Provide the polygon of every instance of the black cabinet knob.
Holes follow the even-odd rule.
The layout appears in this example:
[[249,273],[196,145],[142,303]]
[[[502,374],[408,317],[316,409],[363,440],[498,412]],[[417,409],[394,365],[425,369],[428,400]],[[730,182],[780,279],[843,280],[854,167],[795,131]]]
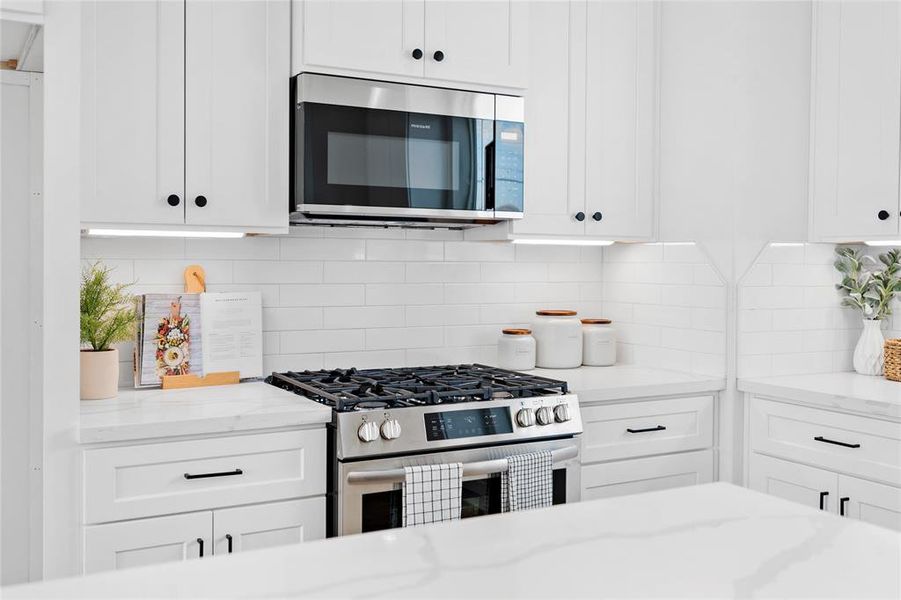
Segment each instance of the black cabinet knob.
[[207,204],[207,200],[205,196],[201,195],[195,198],[195,205],[202,208],[206,206]]
[[601,212],[594,212],[592,216],[592,219],[598,222],[602,220],[603,216]]
[[890,215],[889,211],[884,210],[880,210],[877,215],[878,219],[883,221],[888,219]]
[[580,211],[581,212],[577,212],[574,216],[577,221],[581,222],[585,220],[585,213]]
[[412,57],[417,60],[421,59],[423,55],[423,51],[419,48],[415,48],[412,52]]
[[180,199],[178,195],[172,194],[167,197],[167,202],[170,206],[174,207],[179,205],[180,203]]
[[433,57],[435,61],[439,62],[443,61],[444,57],[445,57],[444,53],[440,50],[434,52]]

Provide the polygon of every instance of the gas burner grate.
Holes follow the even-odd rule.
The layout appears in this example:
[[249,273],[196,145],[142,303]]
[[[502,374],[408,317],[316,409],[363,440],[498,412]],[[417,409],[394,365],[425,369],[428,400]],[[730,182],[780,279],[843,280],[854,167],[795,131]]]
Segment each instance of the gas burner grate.
[[392,409],[416,406],[472,402],[503,398],[522,398],[564,394],[568,392],[566,382],[479,364],[359,370],[354,368],[346,369],[274,373],[265,380],[274,386],[299,394],[333,408],[340,413],[353,410]]

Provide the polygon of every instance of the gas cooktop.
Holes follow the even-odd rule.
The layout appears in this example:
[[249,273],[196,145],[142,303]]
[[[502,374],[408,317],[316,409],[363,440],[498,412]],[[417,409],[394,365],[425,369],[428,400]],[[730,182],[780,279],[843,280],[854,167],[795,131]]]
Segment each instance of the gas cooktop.
[[566,382],[479,364],[359,370],[353,368],[344,369],[274,373],[265,380],[275,386],[298,394],[333,408],[336,412],[379,410],[493,400],[527,398],[566,394],[568,390]]

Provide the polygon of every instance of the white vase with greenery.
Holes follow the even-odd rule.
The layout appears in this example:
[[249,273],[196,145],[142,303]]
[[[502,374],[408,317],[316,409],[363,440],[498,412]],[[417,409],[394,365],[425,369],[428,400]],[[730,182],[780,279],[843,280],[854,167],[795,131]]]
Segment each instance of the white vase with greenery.
[[80,297],[80,331],[82,347],[80,355],[80,396],[82,400],[94,400],[117,396],[119,368],[118,350],[111,345],[133,339],[136,320],[133,298],[126,292],[130,285],[109,283],[110,269],[96,263],[83,270]]
[[884,339],[881,328],[881,321],[892,314],[892,301],[897,293],[901,291],[901,279],[898,274],[901,269],[901,251],[894,249],[878,256],[878,260],[852,248],[843,247],[835,249],[838,257],[833,266],[842,274],[842,281],[835,286],[844,295],[842,305],[859,309],[863,316],[863,330],[855,348],[853,356],[853,365],[856,372],[866,375],[881,375],[883,371],[884,349]]

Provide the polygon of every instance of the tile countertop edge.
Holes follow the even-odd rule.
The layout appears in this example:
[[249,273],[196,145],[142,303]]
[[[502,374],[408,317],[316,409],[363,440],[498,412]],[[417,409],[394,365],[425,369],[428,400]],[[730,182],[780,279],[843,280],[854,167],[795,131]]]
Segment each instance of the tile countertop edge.
[[901,421],[901,383],[889,381],[879,377],[861,375],[851,372],[755,378],[738,378],[737,389],[742,392],[773,398],[813,407],[853,413],[861,415]]
[[113,442],[143,441],[160,438],[200,435],[238,433],[272,429],[321,427],[331,421],[331,409],[312,401],[261,382],[249,382],[230,386],[217,386],[176,390],[144,389],[122,389],[118,398],[95,401],[82,401],[78,441],[83,445]]
[[536,369],[528,373],[568,382],[570,391],[578,395],[580,404],[589,404],[671,396],[682,396],[692,394],[707,394],[719,392],[726,388],[726,380],[722,377],[689,374],[683,372],[654,369],[632,365],[617,365],[609,367],[589,367],[585,366],[573,369]]

